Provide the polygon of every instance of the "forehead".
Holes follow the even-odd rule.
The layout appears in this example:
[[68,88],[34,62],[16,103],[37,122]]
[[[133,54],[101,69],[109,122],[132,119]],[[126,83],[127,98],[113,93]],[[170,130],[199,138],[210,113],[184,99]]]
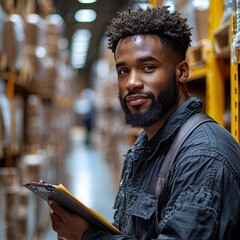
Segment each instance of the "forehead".
[[120,40],[117,46],[115,53],[115,59],[121,58],[122,56],[127,55],[130,57],[130,52],[133,54],[143,55],[147,54],[154,55],[159,56],[157,55],[162,55],[166,52],[169,52],[166,47],[162,44],[158,35],[146,34],[142,35],[137,35],[126,37]]

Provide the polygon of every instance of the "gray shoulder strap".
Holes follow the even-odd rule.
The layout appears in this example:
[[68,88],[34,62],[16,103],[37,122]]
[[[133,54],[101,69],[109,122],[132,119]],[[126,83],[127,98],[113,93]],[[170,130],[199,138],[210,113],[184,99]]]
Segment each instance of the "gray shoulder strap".
[[169,172],[169,170],[173,163],[177,154],[179,149],[183,143],[192,132],[195,129],[200,125],[205,122],[209,122],[210,121],[215,122],[212,118],[207,115],[203,113],[199,113],[190,117],[183,125],[175,137],[173,141],[165,158],[159,174],[158,177],[155,187],[155,196],[159,196],[162,192],[164,188],[166,179]]

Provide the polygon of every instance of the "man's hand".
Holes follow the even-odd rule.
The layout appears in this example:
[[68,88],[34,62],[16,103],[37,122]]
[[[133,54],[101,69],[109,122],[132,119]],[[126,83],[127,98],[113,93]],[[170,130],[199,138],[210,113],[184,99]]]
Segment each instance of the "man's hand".
[[52,210],[50,214],[52,225],[53,230],[57,232],[58,236],[58,239],[76,240],[80,240],[81,239],[83,234],[90,226],[90,225],[86,220],[75,214],[64,209],[61,205],[56,202],[52,200],[48,200],[48,204]]

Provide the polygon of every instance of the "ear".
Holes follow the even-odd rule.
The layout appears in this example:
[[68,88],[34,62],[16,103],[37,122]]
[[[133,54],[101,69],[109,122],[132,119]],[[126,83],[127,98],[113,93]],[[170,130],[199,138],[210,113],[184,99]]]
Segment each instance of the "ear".
[[189,66],[187,62],[185,61],[181,61],[183,62],[178,63],[176,67],[176,77],[179,82],[184,83],[188,80],[189,74]]

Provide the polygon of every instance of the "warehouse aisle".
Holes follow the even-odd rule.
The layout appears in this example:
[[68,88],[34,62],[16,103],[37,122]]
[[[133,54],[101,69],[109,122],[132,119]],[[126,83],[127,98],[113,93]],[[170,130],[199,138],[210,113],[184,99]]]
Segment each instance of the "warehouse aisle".
[[[112,209],[116,191],[112,174],[104,158],[97,152],[88,147],[84,142],[84,134],[78,129],[72,129],[70,136],[70,150],[66,157],[65,166],[65,170],[63,178],[65,182],[62,182],[73,194],[75,196],[85,204],[91,208],[96,210],[111,222],[113,218],[113,209]],[[56,239],[56,233],[50,228],[43,236],[40,240],[51,240]]]

